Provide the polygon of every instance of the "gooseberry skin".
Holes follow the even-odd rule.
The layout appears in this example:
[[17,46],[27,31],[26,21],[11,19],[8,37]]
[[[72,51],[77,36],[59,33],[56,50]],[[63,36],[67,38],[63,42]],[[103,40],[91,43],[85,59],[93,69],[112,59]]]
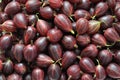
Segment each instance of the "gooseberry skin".
[[6,78],[4,74],[1,74],[0,77],[1,80],[6,80]]
[[87,73],[83,74],[81,77],[81,80],[93,80],[93,77],[89,74],[85,74]]
[[120,49],[119,51],[120,43],[120,0],[0,0],[0,80],[112,80],[116,80],[120,79]]
[[97,46],[93,44],[90,44],[82,50],[80,54],[81,57],[87,57],[94,58],[98,55],[98,51]]
[[28,25],[30,25],[30,26],[34,24],[36,24],[37,20],[37,19],[36,15],[30,15],[27,17],[28,21]]
[[79,79],[80,77],[80,73],[81,69],[80,69],[79,65],[74,65],[76,64],[72,65],[67,69],[67,74],[70,79]]
[[[89,21],[87,19],[81,18],[77,20],[76,25],[76,30],[78,34],[84,34],[88,31]],[[83,26],[83,24],[84,24],[84,25]]]
[[[55,23],[57,27],[66,32],[73,32],[72,28],[72,24],[68,17],[66,15],[62,14],[57,14],[59,15],[56,15],[54,19],[54,23]],[[65,25],[65,23],[66,23],[66,24]]]
[[53,18],[53,9],[51,7],[47,6],[43,7],[40,7],[39,11],[40,15],[45,19],[49,19],[48,20]]
[[66,74],[64,73],[62,73],[60,79],[61,80],[66,80],[67,78]]
[[114,20],[114,16],[110,15],[106,15],[101,17],[100,16],[99,21],[101,21],[101,26],[104,30],[105,29],[109,28],[112,24]]
[[10,1],[12,2],[8,3],[4,10],[4,12],[8,14],[9,15],[13,15],[17,13],[21,10],[20,5],[17,1]]
[[117,78],[115,79],[120,78],[120,66],[118,64],[114,63],[110,63],[107,67],[106,71],[108,75],[109,76],[113,78]]
[[39,80],[37,79],[41,80],[44,80],[44,71],[43,70],[39,68],[35,68],[34,70],[33,68],[32,75],[32,80]]
[[108,28],[104,31],[104,35],[107,40],[112,42],[116,42],[120,40],[120,37],[116,30],[113,28]]
[[35,45],[27,44],[29,45],[25,46],[23,51],[24,59],[29,62],[31,62],[36,58],[37,54],[37,47]]
[[72,15],[73,11],[73,7],[71,3],[67,1],[64,1],[63,4],[62,8],[62,12],[69,17]]
[[114,11],[115,9],[115,11],[119,9],[120,5],[119,1],[116,0],[116,3]]
[[112,52],[108,51],[110,50],[103,49],[105,50],[101,50],[98,55],[98,59],[101,65],[105,66],[109,64],[112,60]]
[[47,72],[49,80],[58,80],[60,78],[61,72],[60,66],[57,64],[51,64],[49,67]]
[[25,4],[27,1],[28,0],[16,0],[17,2]]
[[117,23],[113,23],[112,25],[119,34],[120,34],[120,23],[119,22]]
[[78,9],[80,10],[76,10],[74,13],[74,16],[76,20],[81,19],[79,18],[84,18],[88,20],[89,20],[91,15],[90,14],[88,11],[82,9]]
[[[54,29],[50,29],[47,34],[47,37],[49,41],[53,43],[58,43],[56,42],[60,41],[61,37],[62,39],[63,34],[61,30],[53,28]],[[57,34],[57,35],[56,36],[56,34]]]
[[0,60],[0,71],[2,71],[3,67],[3,62],[4,61]]
[[15,24],[14,24],[13,20],[7,20],[3,22],[1,26],[2,27],[2,31],[13,32],[17,31],[16,30]]
[[66,51],[63,55],[62,60],[61,64],[62,62],[62,68],[66,68],[64,69],[68,68],[72,63],[73,65],[73,63],[76,59],[77,57],[74,52],[70,51]]
[[102,23],[96,20],[90,20],[89,23],[89,27],[87,33],[90,34],[94,34],[96,33],[100,30],[101,24]]
[[101,1],[103,0],[91,0],[91,2],[96,3],[100,2]]
[[108,9],[108,7],[107,3],[103,2],[99,2],[96,6],[95,9],[94,16],[98,16],[97,17],[104,15],[105,13]]
[[63,53],[62,52],[62,48],[60,44],[56,43],[57,44],[50,44],[48,48],[49,50],[49,54],[52,58],[52,59],[56,61],[60,59],[61,59]]
[[32,80],[32,78],[30,74],[27,74],[24,79],[27,80]]
[[40,4],[41,4],[39,0],[28,0],[25,4],[25,5],[27,12],[32,13],[37,12],[39,10]]
[[50,6],[55,9],[62,7],[63,0],[53,0],[55,1],[51,0],[48,0]]
[[53,62],[54,64],[54,62],[50,56],[49,58],[49,56],[42,53],[38,55],[37,60],[36,62],[38,66],[43,67],[49,67]]
[[19,64],[15,64],[14,67],[15,71],[20,74],[25,74],[27,70],[25,65],[22,63],[17,63]]
[[76,40],[73,36],[69,35],[67,35],[63,37],[62,42],[63,46],[67,49],[73,49],[78,47],[76,41]]
[[91,2],[90,0],[81,0],[79,4],[77,6],[78,10],[80,7],[82,9],[89,10]]
[[26,15],[22,13],[19,13],[15,15],[13,19],[14,22],[17,28],[26,29],[28,24],[27,16]]
[[77,40],[78,45],[83,46],[83,47],[86,46],[91,42],[90,37],[89,35],[85,34],[81,35],[78,35],[76,38],[76,42]]
[[19,75],[15,73],[11,74],[7,77],[7,80],[22,80],[22,77]]
[[95,34],[94,34],[92,38],[92,42],[97,45],[99,45],[103,47],[107,45],[107,41],[103,35],[98,33],[97,33]]
[[96,79],[100,80],[98,79],[104,80],[106,77],[106,72],[103,66],[101,65],[97,65],[95,69],[95,70]]
[[28,27],[24,33],[24,40],[25,44],[31,43],[29,42],[34,39],[36,35],[36,28],[35,28],[32,26],[28,26]]
[[120,11],[120,8],[118,8],[115,12],[115,14],[118,20],[119,19],[120,21],[120,13],[119,15]]
[[117,52],[116,50],[114,57],[115,61],[119,63],[120,61],[120,50],[118,50]]
[[82,70],[87,73],[94,73],[95,71],[95,65],[93,61],[89,58],[88,57],[84,57],[80,59],[79,63],[81,70]]
[[21,62],[23,59],[23,52],[25,45],[23,44],[17,43],[19,44],[14,45],[13,50],[13,55],[15,59],[19,62]]
[[8,16],[9,15],[4,12],[0,12],[0,24],[1,24],[5,21],[9,19]]
[[14,65],[12,61],[11,60],[7,60],[4,65],[3,68],[3,73],[6,74],[11,74],[12,73],[14,69]]
[[68,0],[72,3],[79,3],[81,1],[78,0],[73,0],[75,1],[71,0]]
[[46,36],[48,31],[51,27],[49,23],[47,21],[40,19],[39,19],[36,24],[36,28],[40,35],[42,36]]
[[39,37],[34,43],[38,50],[38,52],[43,52],[46,48],[48,44],[48,41],[46,37]]
[[11,48],[12,42],[12,35],[6,34],[7,35],[2,35],[4,36],[0,37],[0,50],[5,50],[9,48],[10,46]]

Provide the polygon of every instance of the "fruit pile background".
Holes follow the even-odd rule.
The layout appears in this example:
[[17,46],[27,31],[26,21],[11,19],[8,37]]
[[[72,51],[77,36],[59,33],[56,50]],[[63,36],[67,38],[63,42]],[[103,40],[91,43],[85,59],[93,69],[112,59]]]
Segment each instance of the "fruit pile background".
[[119,80],[120,78],[120,0],[0,0],[0,80]]

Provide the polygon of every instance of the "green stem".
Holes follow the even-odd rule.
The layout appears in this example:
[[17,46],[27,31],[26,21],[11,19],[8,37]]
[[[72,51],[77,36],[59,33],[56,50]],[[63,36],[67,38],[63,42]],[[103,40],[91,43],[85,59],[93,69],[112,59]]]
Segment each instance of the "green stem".
[[2,3],[2,0],[0,0],[0,3]]
[[96,74],[94,74],[93,79],[97,78],[96,77]]
[[93,21],[95,19],[96,15],[95,15],[91,17]]
[[52,60],[51,60],[52,63],[56,62]]
[[61,66],[63,65],[59,62],[63,59],[61,58],[57,60],[54,64],[60,63],[58,64]]
[[78,37],[80,35],[78,34],[75,36]]
[[70,20],[73,22],[75,22],[71,16],[69,16]]
[[38,33],[36,33],[36,36],[39,37],[41,35]]
[[70,80],[72,77],[73,76],[69,76],[67,80]]
[[36,16],[39,21],[39,16],[38,18],[39,13],[36,13]]
[[100,64],[100,63],[98,59],[96,59],[96,60],[98,64],[99,66]]
[[4,29],[2,32],[2,35],[5,35],[7,33]]
[[101,46],[97,45],[97,48],[101,49]]
[[119,42],[120,42],[120,40],[116,41]]
[[31,45],[33,45],[34,44],[32,39],[31,41]]
[[84,74],[84,72],[82,71],[80,71],[80,74]]
[[109,48],[106,49],[110,52],[111,52]]
[[47,3],[43,2],[42,6],[43,8],[46,4]]
[[58,59],[55,63],[55,64],[60,62],[62,59],[61,57],[60,59]]
[[75,32],[73,30],[69,31],[73,34],[75,34]]
[[41,0],[41,2],[44,2],[44,0]]
[[69,15],[72,17],[75,15],[73,14]]
[[43,7],[49,4],[49,2],[47,1],[42,1],[42,6],[40,7]]
[[11,36],[12,36],[12,32],[9,32]]
[[78,48],[78,45],[76,44],[73,46],[76,48]]
[[104,46],[109,47],[116,45],[115,44],[117,43],[115,42],[110,45],[108,44]]
[[23,44],[23,40],[19,40],[19,44]]
[[77,56],[77,57],[80,61],[81,57],[81,56]]
[[63,65],[59,62],[61,61],[58,62],[61,67]]
[[35,23],[33,21],[31,26],[34,27]]
[[57,14],[54,10],[53,12],[53,16],[56,16]]
[[115,16],[111,16],[115,19],[117,17]]

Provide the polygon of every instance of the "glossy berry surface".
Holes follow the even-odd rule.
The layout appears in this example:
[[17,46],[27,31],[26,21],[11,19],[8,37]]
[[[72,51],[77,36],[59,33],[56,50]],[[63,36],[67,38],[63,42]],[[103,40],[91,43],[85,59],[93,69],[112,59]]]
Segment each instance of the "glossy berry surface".
[[120,78],[120,0],[0,0],[0,80],[119,80]]

